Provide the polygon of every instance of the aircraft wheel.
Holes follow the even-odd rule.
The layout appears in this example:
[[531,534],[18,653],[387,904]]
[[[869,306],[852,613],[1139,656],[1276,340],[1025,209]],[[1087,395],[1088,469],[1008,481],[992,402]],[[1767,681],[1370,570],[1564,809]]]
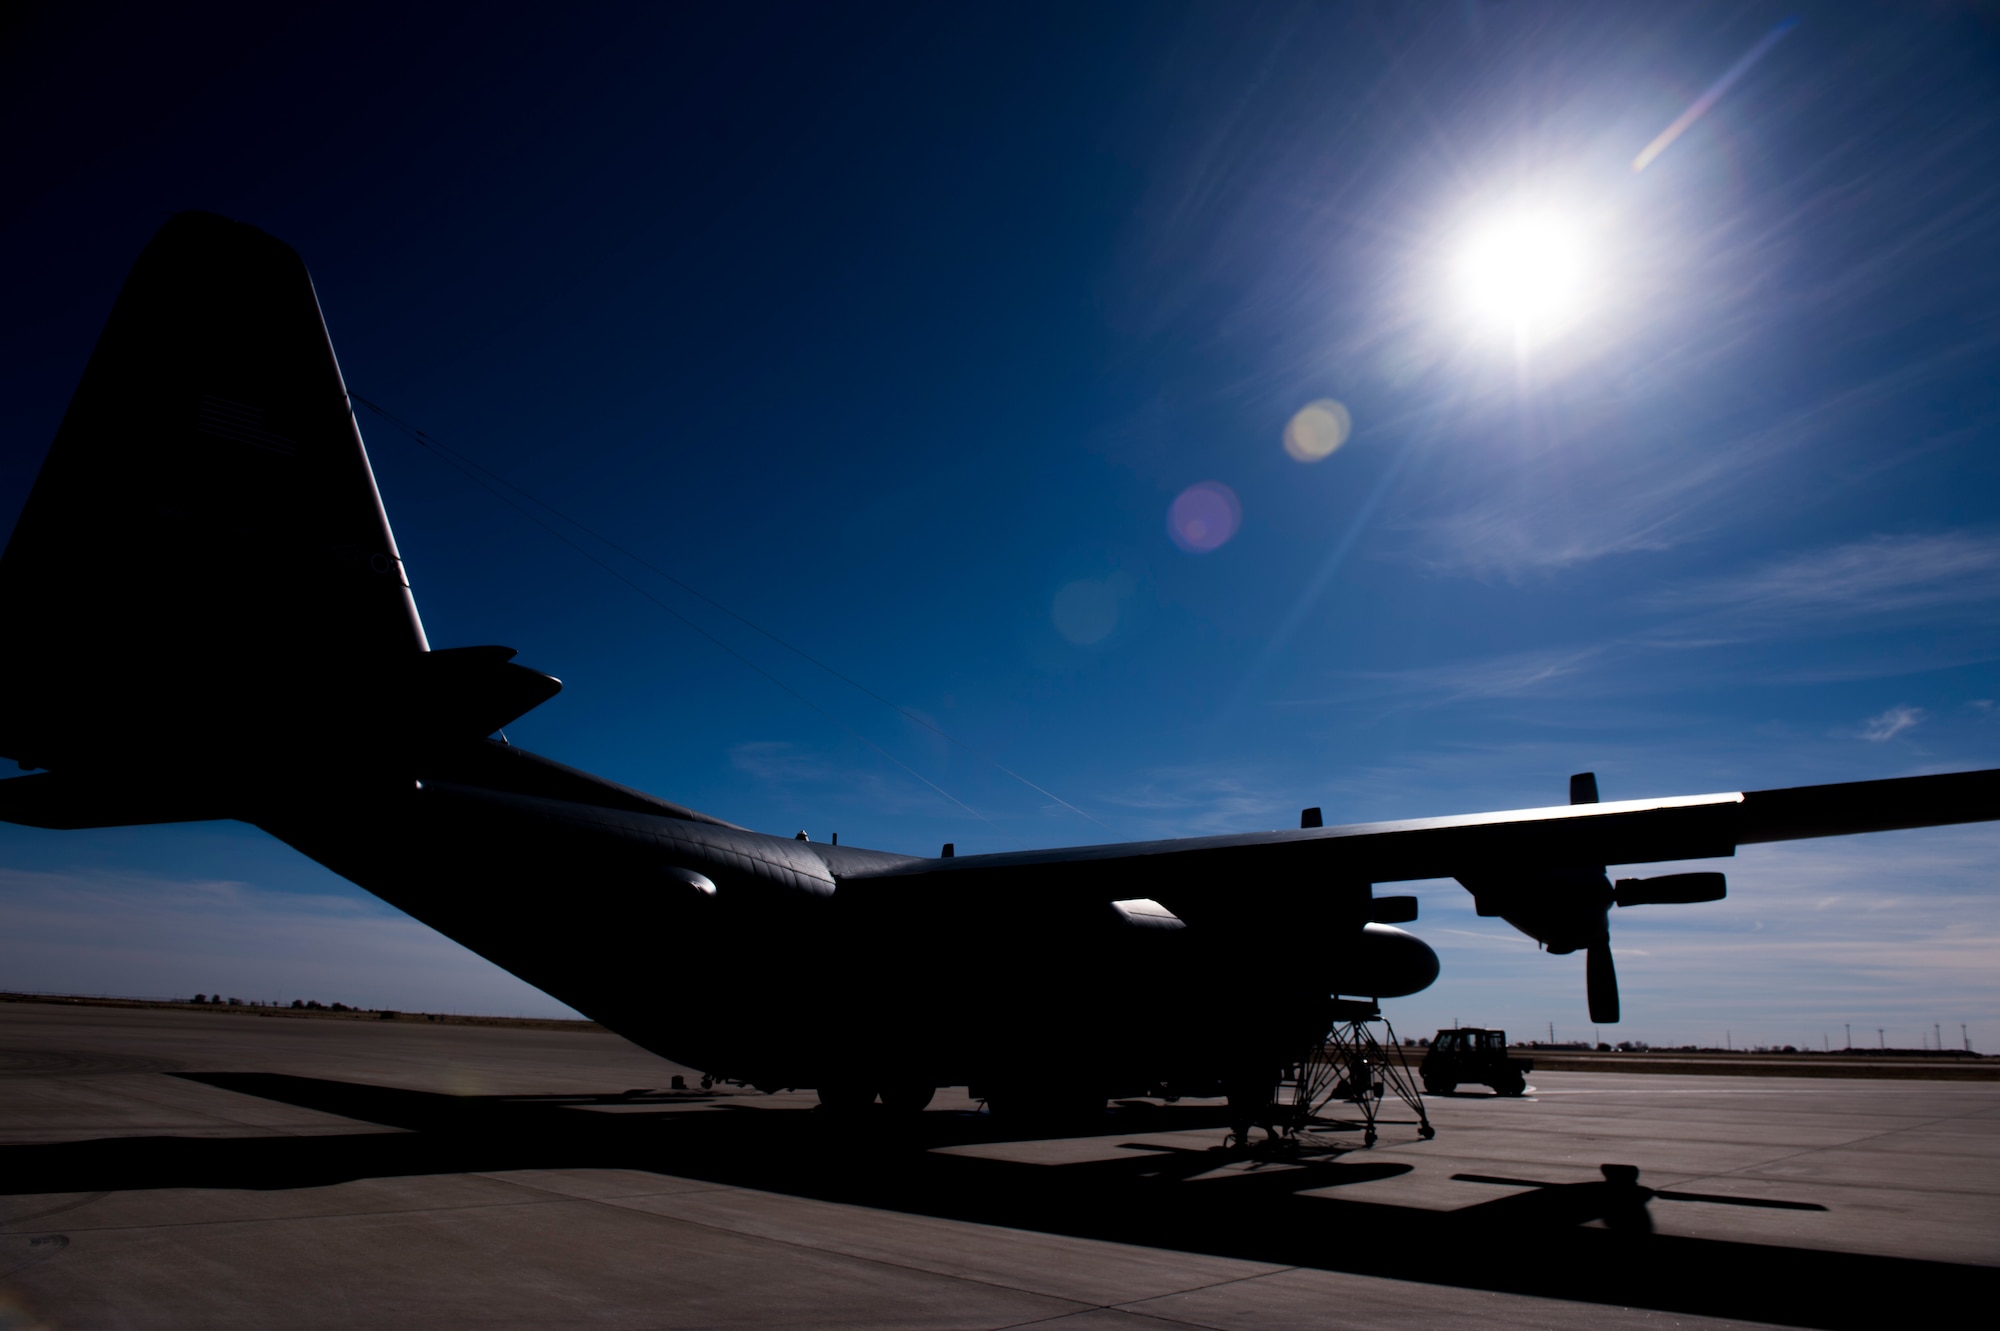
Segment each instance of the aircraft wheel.
[[865,1082],[834,1081],[816,1088],[821,1106],[831,1113],[844,1114],[856,1114],[864,1112],[873,1105],[876,1097],[876,1090]]
[[1056,1127],[1090,1122],[1102,1116],[1106,1105],[1106,1097],[1073,1090],[1017,1092],[996,1097],[989,1101],[994,1112],[1009,1121]]
[[892,1080],[884,1082],[880,1095],[883,1106],[890,1112],[900,1114],[915,1114],[921,1112],[931,1103],[936,1091],[934,1086]]

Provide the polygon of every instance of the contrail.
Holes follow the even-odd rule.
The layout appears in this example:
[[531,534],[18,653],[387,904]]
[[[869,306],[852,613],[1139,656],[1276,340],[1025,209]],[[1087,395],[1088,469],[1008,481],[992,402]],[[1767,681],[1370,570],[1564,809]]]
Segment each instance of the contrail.
[[1641,151],[1632,163],[1632,171],[1640,172],[1718,101],[1736,81],[1764,56],[1800,22],[1796,16],[1781,21],[1748,50],[1745,54],[1705,91],[1674,121]]

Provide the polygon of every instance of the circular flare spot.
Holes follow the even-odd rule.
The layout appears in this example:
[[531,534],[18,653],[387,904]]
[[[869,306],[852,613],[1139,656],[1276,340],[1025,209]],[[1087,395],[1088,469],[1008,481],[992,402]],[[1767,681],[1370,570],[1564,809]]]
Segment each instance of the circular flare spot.
[[1167,524],[1170,537],[1182,550],[1192,553],[1208,553],[1222,546],[1236,534],[1241,522],[1241,506],[1233,491],[1221,482],[1205,481],[1188,487],[1170,505]]
[[1102,641],[1115,629],[1118,617],[1118,592],[1110,582],[1093,579],[1084,579],[1064,585],[1054,596],[1051,614],[1054,625],[1065,639],[1076,645],[1090,645]]
[[1319,399],[1300,409],[1286,425],[1283,435],[1284,449],[1290,457],[1301,462],[1315,462],[1329,456],[1346,442],[1352,431],[1351,415],[1343,404],[1333,399]]

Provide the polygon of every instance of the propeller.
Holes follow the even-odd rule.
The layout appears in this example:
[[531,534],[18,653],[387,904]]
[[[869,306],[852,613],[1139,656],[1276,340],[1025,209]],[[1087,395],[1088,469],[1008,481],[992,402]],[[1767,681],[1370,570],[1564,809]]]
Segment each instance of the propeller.
[[1615,967],[1608,938],[1589,944],[1586,953],[1586,978],[1589,1014],[1594,1024],[1616,1024],[1620,1019],[1620,1001]]
[[[1591,1018],[1597,1025],[1617,1023],[1621,1005],[1608,925],[1611,907],[1716,901],[1726,897],[1725,875],[1713,871],[1610,880],[1602,866],[1561,864],[1542,868],[1463,876],[1458,880],[1474,894],[1475,911],[1482,916],[1500,916],[1555,956],[1585,952],[1587,993]],[[1570,776],[1570,804],[1577,805],[1600,802],[1595,773],[1585,772]]]
[[[1726,878],[1720,872],[1698,872],[1668,875],[1645,879],[1635,878],[1619,879],[1613,889],[1612,902],[1619,907],[1653,904],[1683,904],[1720,900],[1726,896]],[[1586,986],[1590,1018],[1596,1024],[1616,1024],[1620,1019],[1620,1001],[1616,969],[1607,931],[1586,946]],[[1570,776],[1570,804],[1599,803],[1595,773],[1584,772]]]
[[[1616,1024],[1620,1019],[1620,1002],[1615,966],[1607,933],[1586,946],[1586,986],[1590,1019],[1595,1024]],[[1600,802],[1595,772],[1572,774],[1569,780],[1569,802],[1574,805]]]

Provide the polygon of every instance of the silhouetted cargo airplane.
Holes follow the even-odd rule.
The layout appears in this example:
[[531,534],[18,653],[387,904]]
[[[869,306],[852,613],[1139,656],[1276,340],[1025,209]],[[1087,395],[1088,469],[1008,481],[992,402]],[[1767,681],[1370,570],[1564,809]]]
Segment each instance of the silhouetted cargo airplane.
[[0,752],[36,774],[0,781],[0,819],[66,830],[230,817],[253,824],[636,1043],[695,1069],[765,1087],[816,1087],[827,1104],[922,1107],[937,1086],[969,1084],[1000,1107],[1073,1105],[1156,1088],[1262,1104],[1278,1068],[1322,1041],[1336,994],[1382,999],[1419,992],[1437,976],[1435,953],[1395,924],[1415,918],[1414,898],[1373,896],[1373,884],[1451,876],[1551,952],[1585,951],[1592,1020],[1618,1020],[1608,908],[1721,898],[1722,874],[1608,880],[1604,867],[1725,856],[1744,844],[2000,818],[2000,770],[1765,791],[1600,803],[1588,774],[1573,780],[1571,805],[1332,828],[1309,809],[1299,830],[932,859],[760,834],[510,746],[494,733],[561,688],[502,647],[429,648],[306,269],[296,252],[253,227],[186,212],[152,238],[121,293],[0,564],[0,622],[6,626]]

